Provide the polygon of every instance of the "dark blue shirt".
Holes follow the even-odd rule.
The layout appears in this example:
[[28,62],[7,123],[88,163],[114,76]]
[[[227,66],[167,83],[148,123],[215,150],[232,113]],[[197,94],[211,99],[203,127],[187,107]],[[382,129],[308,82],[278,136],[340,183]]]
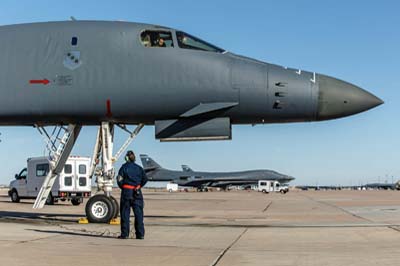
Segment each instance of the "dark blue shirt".
[[122,190],[121,197],[126,198],[132,199],[133,198],[142,199],[142,195],[140,191],[136,192],[131,189],[123,189],[122,186],[125,185],[136,186],[140,185],[142,188],[146,184],[148,180],[146,175],[142,167],[133,162],[126,162],[120,169],[118,175],[117,181],[118,185]]

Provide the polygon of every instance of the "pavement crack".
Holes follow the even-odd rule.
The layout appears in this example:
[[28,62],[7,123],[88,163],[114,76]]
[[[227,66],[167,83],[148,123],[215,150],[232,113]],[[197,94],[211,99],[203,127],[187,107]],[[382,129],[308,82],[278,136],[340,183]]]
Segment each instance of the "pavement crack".
[[38,238],[27,240],[22,241],[18,241],[16,244],[23,244],[32,242],[42,240],[51,238],[59,236],[60,235],[53,235],[51,236],[50,236]]
[[375,222],[371,220],[353,213],[347,210],[333,204],[329,203],[328,203],[324,201],[315,200],[315,199],[309,196],[305,195],[302,196],[310,200],[319,204],[322,204],[330,207],[335,208],[342,211],[343,212],[352,216],[359,219],[364,220],[371,223],[375,223]]
[[271,205],[272,205],[273,201],[270,201],[272,202],[268,202],[270,203],[264,208],[262,212],[264,213],[268,210]]
[[397,232],[400,232],[400,228],[396,227],[392,225],[387,227]]
[[[303,196],[317,203],[326,205],[340,210],[350,215],[359,219],[361,219],[373,224],[376,224],[376,222],[372,220],[366,218],[355,214],[347,210],[333,204],[328,203],[323,201],[319,201],[314,199],[311,197],[304,195]],[[386,225],[382,225],[377,227],[383,227],[394,230],[394,231],[399,232],[400,232],[400,228],[396,227],[397,225],[390,224]]]
[[216,266],[223,257],[232,247],[232,246],[236,244],[240,239],[248,230],[248,228],[245,228],[235,240],[223,250],[213,262],[210,266]]

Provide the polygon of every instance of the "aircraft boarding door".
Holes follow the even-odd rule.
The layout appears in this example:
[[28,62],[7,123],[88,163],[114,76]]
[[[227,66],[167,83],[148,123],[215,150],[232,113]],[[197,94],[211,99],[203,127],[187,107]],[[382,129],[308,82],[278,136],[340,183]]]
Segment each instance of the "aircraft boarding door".
[[85,160],[87,161],[80,160],[82,161],[77,160],[75,164],[76,164],[76,170],[77,178],[76,183],[77,185],[76,190],[79,191],[90,191],[91,189],[91,183],[89,179],[89,172],[88,174],[89,168],[89,161]]
[[60,191],[66,192],[71,191],[75,191],[76,183],[76,170],[75,163],[76,162],[68,160],[64,167],[64,170],[61,176],[60,177]]

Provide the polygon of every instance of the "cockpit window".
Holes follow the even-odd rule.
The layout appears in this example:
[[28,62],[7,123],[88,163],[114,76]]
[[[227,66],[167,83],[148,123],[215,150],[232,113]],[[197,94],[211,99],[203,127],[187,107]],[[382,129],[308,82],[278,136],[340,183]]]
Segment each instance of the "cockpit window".
[[170,47],[174,47],[172,36],[171,32],[165,31],[154,31],[146,30],[141,33],[141,40],[142,44],[146,47],[165,47],[163,48]]
[[224,50],[217,47],[197,38],[186,33],[179,31],[176,32],[179,47],[185,49],[189,49],[205,51],[221,53],[225,52],[224,51]]

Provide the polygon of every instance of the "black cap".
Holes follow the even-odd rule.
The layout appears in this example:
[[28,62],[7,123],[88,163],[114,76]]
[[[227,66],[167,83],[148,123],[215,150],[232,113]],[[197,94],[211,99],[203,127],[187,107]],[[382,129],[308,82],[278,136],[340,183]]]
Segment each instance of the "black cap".
[[129,150],[126,155],[127,156],[134,155],[134,152],[130,150]]

